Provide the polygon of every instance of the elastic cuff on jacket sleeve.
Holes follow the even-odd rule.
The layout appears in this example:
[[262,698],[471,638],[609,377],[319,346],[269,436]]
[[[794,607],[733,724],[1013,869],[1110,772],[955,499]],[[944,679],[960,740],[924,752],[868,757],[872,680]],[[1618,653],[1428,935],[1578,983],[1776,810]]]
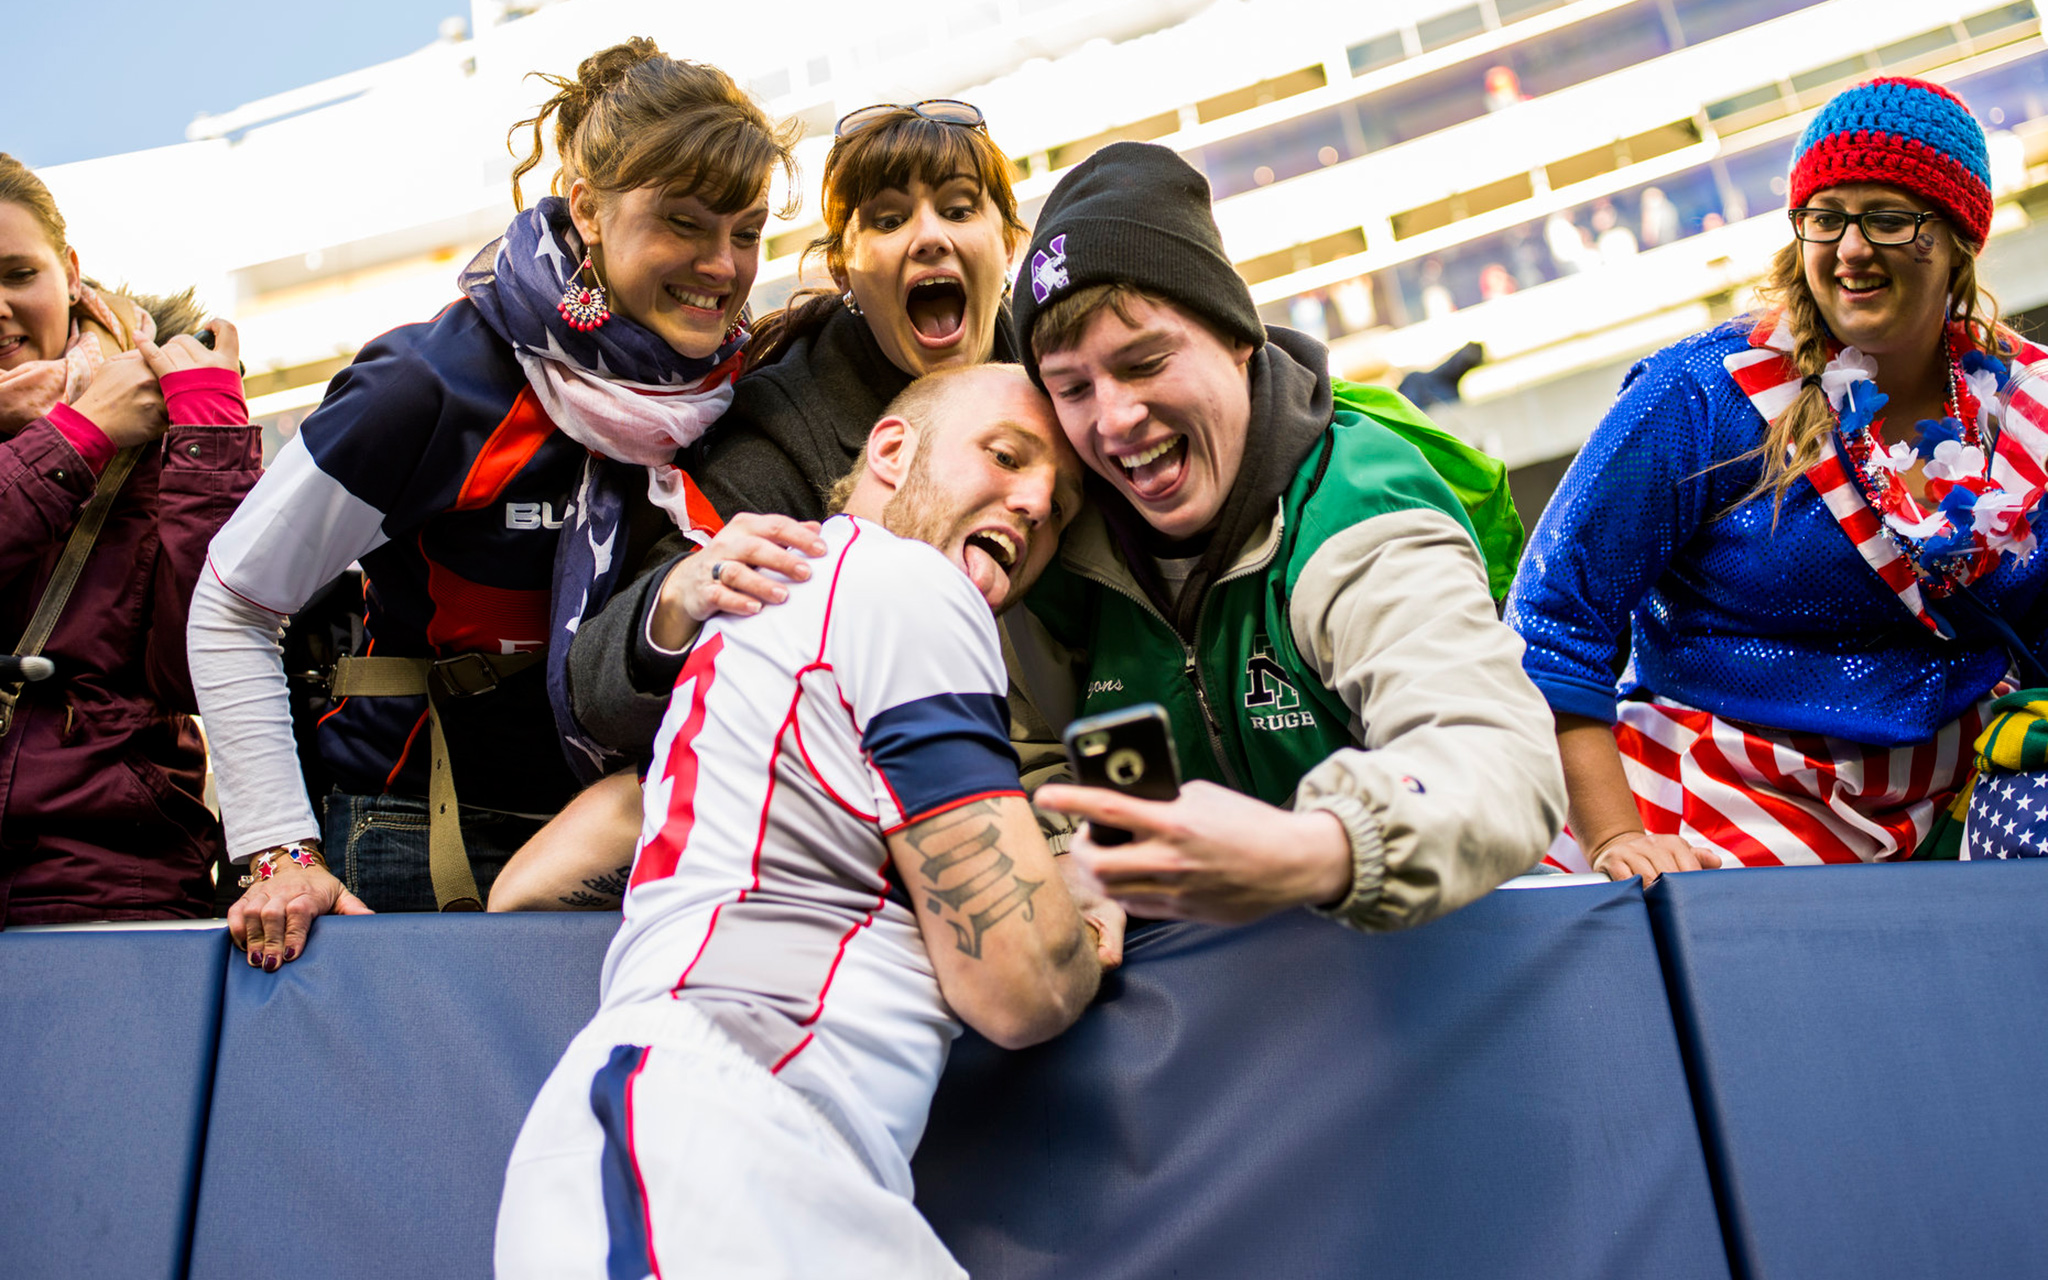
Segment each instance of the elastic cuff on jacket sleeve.
[[1531,679],[1554,713],[1570,714],[1611,724],[1617,720],[1616,692],[1612,684],[1601,684],[1550,674],[1531,674]]
[[60,403],[53,406],[45,417],[74,448],[95,474],[101,473],[117,452],[117,447],[104,431],[83,414],[66,404]]
[[1367,916],[1377,906],[1385,874],[1384,853],[1380,824],[1359,799],[1349,795],[1335,793],[1318,796],[1299,805],[1299,812],[1326,811],[1337,819],[1345,830],[1350,846],[1353,871],[1350,891],[1343,899],[1327,907],[1310,904],[1311,912],[1360,930],[1368,930]]
[[172,423],[195,426],[245,426],[249,424],[242,380],[238,371],[211,366],[171,371],[159,379],[168,418]]
[[628,679],[636,691],[645,694],[661,694],[673,689],[687,658],[689,646],[681,650],[667,650],[656,644],[651,635],[653,613],[660,596],[660,585],[682,558],[678,557],[661,568],[643,594],[628,665]]

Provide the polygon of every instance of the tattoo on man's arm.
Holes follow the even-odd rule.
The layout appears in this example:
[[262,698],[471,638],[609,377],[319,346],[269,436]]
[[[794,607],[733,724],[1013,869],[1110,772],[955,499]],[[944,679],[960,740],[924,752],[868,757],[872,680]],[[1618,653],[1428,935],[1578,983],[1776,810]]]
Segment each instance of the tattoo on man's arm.
[[611,873],[586,879],[581,882],[583,887],[561,896],[557,899],[562,905],[572,908],[591,908],[616,907],[622,903],[632,865],[629,861]]
[[1033,897],[1044,883],[1014,875],[1014,861],[1000,850],[999,801],[982,800],[953,810],[911,828],[905,836],[919,857],[918,869],[928,909],[945,920],[954,933],[957,949],[974,960],[982,957],[984,936],[1007,917],[1020,913],[1026,921],[1034,919]]

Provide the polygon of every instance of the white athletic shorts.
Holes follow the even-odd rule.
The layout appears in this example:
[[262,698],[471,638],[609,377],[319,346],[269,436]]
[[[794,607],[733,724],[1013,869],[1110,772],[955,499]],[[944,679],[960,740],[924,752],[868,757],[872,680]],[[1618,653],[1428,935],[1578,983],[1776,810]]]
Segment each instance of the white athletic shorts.
[[685,1277],[875,1277],[890,1280],[964,1280],[965,1274],[909,1200],[883,1187],[835,1128],[797,1092],[781,1083],[686,1002],[665,1001],[603,1012],[573,1040],[536,1099],[511,1155],[496,1229],[495,1264],[499,1279],[573,1277],[583,1280],[681,1280]]

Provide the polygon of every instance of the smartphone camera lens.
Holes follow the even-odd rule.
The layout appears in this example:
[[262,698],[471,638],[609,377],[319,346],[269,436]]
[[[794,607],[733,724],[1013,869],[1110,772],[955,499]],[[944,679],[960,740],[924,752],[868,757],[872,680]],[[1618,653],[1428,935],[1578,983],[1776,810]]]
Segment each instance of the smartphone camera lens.
[[1085,757],[1101,756],[1108,748],[1111,736],[1106,732],[1098,731],[1084,734],[1075,739],[1075,747],[1079,754]]

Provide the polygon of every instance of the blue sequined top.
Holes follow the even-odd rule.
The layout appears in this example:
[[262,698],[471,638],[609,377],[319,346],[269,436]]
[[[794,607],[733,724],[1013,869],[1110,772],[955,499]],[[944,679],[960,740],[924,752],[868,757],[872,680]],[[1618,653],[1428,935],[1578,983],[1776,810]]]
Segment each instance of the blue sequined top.
[[[1871,569],[1804,478],[1787,490],[1774,532],[1769,494],[1723,516],[1759,480],[1761,459],[1713,467],[1757,447],[1766,425],[1722,363],[1748,343],[1747,323],[1737,320],[1679,342],[1632,367],[1617,400],[1576,457],[1529,540],[1505,615],[1527,644],[1524,667],[1556,711],[1613,722],[1617,697],[1658,695],[1739,721],[1887,746],[1923,741],[1987,693],[2007,670],[2009,658],[2002,646],[1939,638],[1923,626]],[[2022,564],[2008,562],[1975,582],[1973,591],[2037,648],[2048,624],[2048,551]],[[1617,686],[1611,661],[1633,622],[1630,661]]]

